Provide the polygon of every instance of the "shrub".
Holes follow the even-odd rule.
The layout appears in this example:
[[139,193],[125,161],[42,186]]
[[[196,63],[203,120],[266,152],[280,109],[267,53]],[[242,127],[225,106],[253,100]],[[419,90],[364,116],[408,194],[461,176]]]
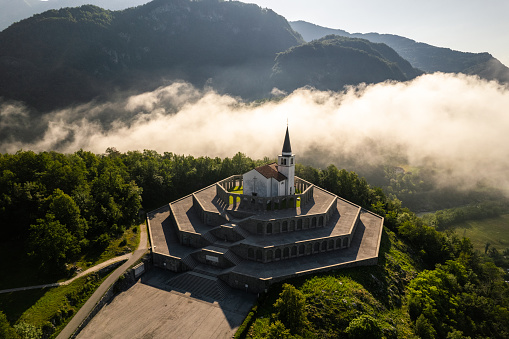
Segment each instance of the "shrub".
[[346,330],[346,332],[350,338],[358,339],[371,338],[382,338],[382,330],[377,320],[369,315],[364,314],[352,320]]
[[288,284],[283,284],[283,290],[280,294],[274,305],[277,311],[277,318],[290,329],[292,333],[299,333],[307,321],[305,308],[306,304],[306,300],[304,295],[292,285]]

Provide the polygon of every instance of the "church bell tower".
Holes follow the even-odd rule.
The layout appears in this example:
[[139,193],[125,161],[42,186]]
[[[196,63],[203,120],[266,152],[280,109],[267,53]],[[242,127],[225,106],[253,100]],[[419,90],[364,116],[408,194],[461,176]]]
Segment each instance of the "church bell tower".
[[295,155],[292,153],[290,140],[288,127],[287,125],[286,133],[284,141],[282,150],[282,154],[278,156],[278,171],[287,177],[286,185],[285,189],[286,195],[291,195],[295,194],[294,180],[295,174]]

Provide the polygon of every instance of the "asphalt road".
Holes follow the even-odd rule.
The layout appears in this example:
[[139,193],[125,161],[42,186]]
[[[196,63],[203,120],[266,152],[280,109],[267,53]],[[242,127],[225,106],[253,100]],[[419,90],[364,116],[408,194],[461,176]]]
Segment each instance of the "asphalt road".
[[147,234],[146,225],[142,224],[140,227],[141,230],[140,235],[140,242],[137,250],[129,257],[128,261],[114,271],[99,287],[81,308],[57,337],[57,339],[68,339],[76,331],[78,327],[90,313],[105,293],[128,268],[145,254],[148,247],[147,240]]

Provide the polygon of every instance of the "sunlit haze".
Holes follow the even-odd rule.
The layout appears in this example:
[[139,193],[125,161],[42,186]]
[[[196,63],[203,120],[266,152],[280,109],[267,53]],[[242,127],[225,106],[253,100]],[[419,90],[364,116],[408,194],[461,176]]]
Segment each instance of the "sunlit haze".
[[[470,76],[436,73],[404,83],[388,82],[374,85],[353,87],[342,93],[300,89],[284,99],[257,104],[247,104],[233,97],[196,89],[186,83],[178,83],[146,93],[98,105],[88,104],[51,113],[45,116],[47,131],[41,140],[29,144],[13,141],[0,145],[1,152],[14,152],[20,149],[49,150],[72,152],[82,148],[101,154],[109,147],[115,147],[120,151],[151,149],[161,152],[207,156],[230,157],[240,151],[254,158],[274,157],[280,152],[287,120],[290,128],[292,147],[299,160],[321,165],[334,164],[346,168],[345,159],[354,159],[358,162],[380,164],[395,158],[414,166],[430,165],[446,174],[444,180],[450,184],[452,180],[465,187],[476,184],[478,180],[492,181],[509,188],[506,175],[509,168],[509,140],[508,127],[509,88]],[[25,113],[21,107],[4,105],[1,109],[6,123]],[[116,120],[104,127],[97,122],[102,115],[115,116]]]

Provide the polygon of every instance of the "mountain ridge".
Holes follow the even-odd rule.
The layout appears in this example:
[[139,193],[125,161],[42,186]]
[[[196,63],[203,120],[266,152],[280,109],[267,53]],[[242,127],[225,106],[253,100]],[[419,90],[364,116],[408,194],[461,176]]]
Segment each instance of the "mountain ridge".
[[[248,63],[251,78],[268,76],[276,53],[303,42],[299,34],[293,31],[286,20],[271,10],[237,2],[170,0],[157,0],[150,3],[121,11],[108,11],[92,5],[48,11],[12,25],[0,33],[0,44],[4,47],[0,52],[0,96],[25,102],[41,110],[49,110],[92,99],[112,89],[125,90],[148,83],[142,90],[153,89],[165,79],[175,79],[188,81],[199,87],[226,68]],[[49,84],[56,97],[49,97],[47,88],[40,88],[40,83]],[[227,87],[229,78],[217,85]],[[260,68],[267,68],[264,74]]]
[[412,79],[421,74],[421,71],[412,67],[409,62],[400,57],[394,50],[382,43],[372,43],[365,39],[349,38],[331,35],[308,43],[293,47],[277,55],[273,69],[272,77],[275,86],[286,91],[292,91],[300,87],[309,86],[322,90],[342,90],[343,86],[362,83],[376,83],[388,80],[403,81]]
[[[0,96],[7,100],[21,101],[41,112],[45,112],[96,99],[107,98],[112,92],[135,91],[149,91],[173,81],[187,81],[199,88],[204,87],[212,88],[220,93],[235,95],[250,100],[268,97],[273,87],[279,87],[278,76],[284,73],[283,58],[277,55],[304,43],[301,35],[293,30],[286,19],[269,9],[241,2],[172,0],[155,0],[146,4],[120,11],[110,11],[91,5],[51,10],[14,24],[0,33],[0,44],[4,47],[0,52]],[[307,81],[308,75],[292,81],[290,73],[285,80],[294,82],[283,87],[289,90],[308,85],[327,90],[341,90],[341,86],[384,81],[389,79],[403,81],[413,78],[417,74],[410,65],[388,47],[380,44],[375,48],[366,41],[361,49],[375,57],[370,67],[375,76],[362,71],[368,60],[361,64],[351,57],[350,69],[360,71],[347,78],[335,72],[339,79],[322,84],[318,81]],[[337,66],[346,50],[328,46],[329,59],[337,59],[331,65]],[[315,61],[321,57],[316,54],[314,66],[317,80],[330,71]],[[392,74],[401,67],[404,75]],[[357,40],[355,49],[361,47]],[[388,67],[395,60],[397,65]]]
[[413,67],[417,68],[429,73],[435,72],[458,73],[463,73],[471,75],[476,75],[488,80],[497,80],[504,83],[509,83],[509,68],[504,65],[490,54],[486,52],[482,53],[475,53],[455,51],[449,48],[438,47],[393,34],[365,33],[350,33],[341,29],[334,29],[321,26],[301,20],[290,22],[291,27],[300,33],[306,41],[322,38],[327,35],[333,34],[346,37],[367,39],[372,42],[379,43],[384,43],[395,50],[399,55],[410,62]]

